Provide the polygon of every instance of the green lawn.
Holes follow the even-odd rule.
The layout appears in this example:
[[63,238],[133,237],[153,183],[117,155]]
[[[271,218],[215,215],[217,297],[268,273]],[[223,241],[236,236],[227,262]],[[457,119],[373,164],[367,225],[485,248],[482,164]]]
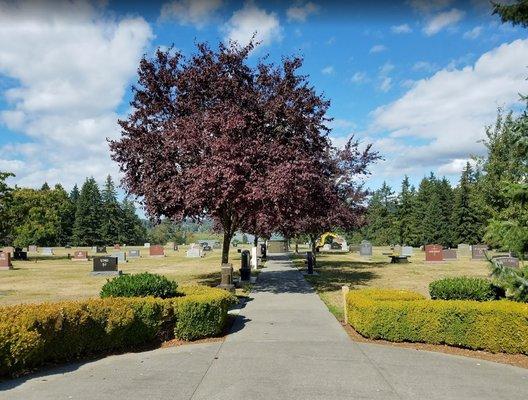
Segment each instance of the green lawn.
[[[430,282],[447,276],[469,276],[486,277],[489,273],[487,263],[483,261],[461,260],[437,263],[425,263],[425,253],[415,248],[409,264],[390,264],[388,257],[382,254],[391,250],[387,247],[373,247],[373,257],[362,257],[357,253],[318,253],[316,272],[318,276],[306,276],[307,280],[312,283],[322,299],[339,320],[343,318],[341,287],[347,285],[354,289],[370,287],[404,289],[414,291],[428,296],[428,286]],[[304,268],[304,255],[294,255],[293,260],[299,268]],[[306,247],[299,250],[305,251]]]
[[[54,248],[55,257],[35,257],[30,253],[30,261],[13,261],[14,270],[0,270],[0,304],[7,304],[78,299],[97,296],[101,287],[109,277],[89,275],[92,269],[92,262],[72,261],[66,258],[68,252],[72,254],[76,250],[89,250],[89,256],[94,255],[89,248],[74,248],[70,249]],[[132,249],[141,249],[142,258],[138,259],[131,259],[126,263],[119,264],[119,268],[125,273],[149,272],[162,274],[183,284],[199,283],[209,285],[214,285],[220,282],[220,268],[221,250],[216,249],[211,252],[207,252],[204,258],[186,258],[185,253],[188,246],[180,246],[179,251],[166,250],[166,258],[152,258],[148,256],[148,249],[141,247],[130,247],[122,248],[123,252]],[[235,247],[230,250],[230,260],[236,272],[240,267],[240,255]],[[108,253],[112,252],[113,248],[107,247]]]

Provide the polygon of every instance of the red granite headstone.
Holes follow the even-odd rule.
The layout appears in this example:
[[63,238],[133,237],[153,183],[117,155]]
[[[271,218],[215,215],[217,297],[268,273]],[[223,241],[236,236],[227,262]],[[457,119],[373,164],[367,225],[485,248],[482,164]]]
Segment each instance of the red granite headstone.
[[163,246],[159,245],[151,245],[149,249],[149,255],[151,256],[162,257],[165,255]]
[[121,248],[120,244],[114,244],[114,249],[116,250],[120,250]]
[[439,261],[443,261],[443,249],[441,245],[426,245],[425,248],[426,261],[430,262]]
[[9,252],[0,252],[0,270],[3,270],[12,269],[11,256]]
[[86,251],[75,251],[73,257],[73,261],[87,261],[88,259],[88,252]]
[[6,247],[4,247],[2,251],[5,253],[9,253],[12,259],[15,250],[14,247],[8,246]]

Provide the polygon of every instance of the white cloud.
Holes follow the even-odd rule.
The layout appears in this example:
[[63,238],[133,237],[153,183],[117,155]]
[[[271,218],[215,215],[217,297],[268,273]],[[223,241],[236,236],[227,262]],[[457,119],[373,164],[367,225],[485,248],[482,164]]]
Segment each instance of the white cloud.
[[264,9],[260,9],[253,1],[248,0],[244,4],[243,8],[235,12],[223,28],[226,33],[225,41],[234,41],[242,45],[247,45],[256,32],[256,41],[264,46],[269,45],[274,41],[282,39],[282,29],[276,13],[272,12],[268,13]]
[[394,33],[398,34],[402,34],[411,33],[412,31],[411,27],[407,24],[402,24],[400,25],[395,25],[391,27],[391,31]]
[[333,75],[335,72],[335,70],[333,66],[326,66],[321,70],[322,74],[327,75]]
[[458,22],[464,17],[465,12],[454,8],[452,9],[438,14],[429,19],[423,31],[427,36],[431,36],[436,34],[445,28]]
[[408,2],[411,7],[420,12],[424,13],[428,13],[440,10],[445,8],[451,4],[454,0],[409,0]]
[[3,93],[8,103],[7,109],[2,110],[0,119],[7,127],[28,137],[29,143],[4,145],[0,153],[16,159],[17,181],[20,185],[39,186],[45,180],[70,186],[75,182],[81,183],[85,176],[92,174],[99,179],[110,173],[116,174],[116,166],[110,159],[106,138],[119,135],[116,108],[120,105],[127,85],[135,73],[139,59],[153,35],[145,19],[129,17],[120,19],[108,16],[104,9],[82,1],[51,1],[47,3],[27,1],[15,3],[0,3],[0,74],[15,80],[17,84]]
[[366,82],[368,78],[366,73],[362,71],[359,71],[354,73],[350,80],[353,83],[362,83]]
[[387,77],[382,77],[381,82],[379,86],[379,89],[383,92],[387,92],[391,89],[392,85],[392,79],[393,78],[385,76]]
[[174,0],[174,1],[163,4],[161,9],[160,20],[169,20],[176,19],[180,24],[187,25],[193,25],[200,28],[207,24],[215,13],[223,4],[223,0]]
[[469,155],[482,153],[485,147],[479,142],[484,136],[484,127],[494,122],[498,105],[509,108],[519,103],[519,92],[523,93],[528,91],[528,84],[525,79],[526,74],[525,61],[528,56],[528,39],[504,44],[482,55],[473,65],[454,70],[442,69],[429,78],[417,81],[399,100],[374,110],[372,130],[378,132],[388,132],[392,141],[404,143],[402,138],[406,136],[404,148],[390,154],[397,154],[391,162],[392,169],[407,166],[424,169],[443,166],[445,172],[458,159],[466,159]]
[[287,16],[289,21],[306,22],[307,17],[318,12],[320,7],[316,4],[312,2],[308,2],[304,4],[298,3],[288,8],[287,11]]
[[439,166],[437,170],[439,175],[453,175],[460,174],[462,170],[469,161],[474,167],[475,163],[474,160],[467,158],[457,158]]
[[436,64],[425,61],[417,61],[411,68],[415,71],[419,71],[432,72],[437,69],[437,68]]
[[481,26],[477,26],[470,30],[465,32],[463,36],[466,39],[475,39],[479,37],[483,30],[483,27]]
[[386,46],[379,44],[381,45],[374,45],[369,51],[369,53],[373,54],[374,53],[379,53],[384,51],[387,50]]

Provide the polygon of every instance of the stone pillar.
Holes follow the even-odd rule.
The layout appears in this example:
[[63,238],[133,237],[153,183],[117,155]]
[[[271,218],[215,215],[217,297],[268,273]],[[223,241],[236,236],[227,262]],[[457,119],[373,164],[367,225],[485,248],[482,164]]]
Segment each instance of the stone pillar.
[[257,252],[257,248],[256,246],[251,248],[251,265],[252,269],[257,270],[258,266],[258,259]]
[[233,283],[233,269],[232,264],[228,263],[229,264],[222,264],[221,271],[221,283],[216,287],[233,292],[235,291],[235,287]]

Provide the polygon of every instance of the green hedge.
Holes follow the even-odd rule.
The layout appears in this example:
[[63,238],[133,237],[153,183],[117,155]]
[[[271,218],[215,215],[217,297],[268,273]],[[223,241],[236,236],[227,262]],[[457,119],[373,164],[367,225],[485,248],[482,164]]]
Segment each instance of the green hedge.
[[453,300],[468,300],[483,301],[496,300],[503,296],[504,293],[497,287],[492,284],[489,280],[483,278],[467,277],[450,277],[431,282],[429,286],[429,294],[432,299]]
[[364,337],[400,342],[406,341],[439,344],[444,344],[478,350],[484,350],[492,352],[517,353],[528,354],[528,305],[505,300],[482,302],[463,300],[428,300],[419,294],[405,291],[366,289],[349,292],[347,299],[348,323]]
[[177,283],[161,275],[144,272],[146,273],[120,275],[106,282],[103,286],[100,293],[100,298],[111,297],[146,297],[169,298],[178,296]]
[[228,307],[237,300],[234,296],[223,290],[196,286],[181,289],[183,296],[165,300],[150,297],[140,298],[111,298],[37,304],[26,304],[0,307],[0,376],[11,376],[49,362],[55,363],[69,361],[90,355],[126,350],[161,339],[175,337],[187,340],[217,335],[223,330],[226,319]]

